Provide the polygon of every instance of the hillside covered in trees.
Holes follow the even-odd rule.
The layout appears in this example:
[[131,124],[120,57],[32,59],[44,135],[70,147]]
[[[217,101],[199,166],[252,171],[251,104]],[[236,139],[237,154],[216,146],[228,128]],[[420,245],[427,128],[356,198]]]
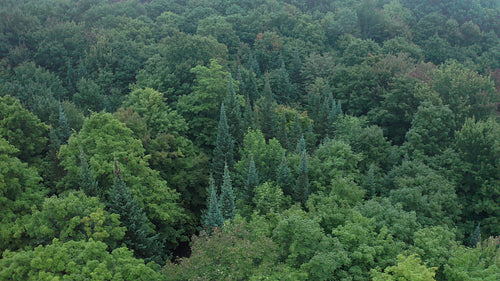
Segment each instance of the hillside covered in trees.
[[500,2],[495,0],[290,0],[0,0],[0,280],[375,280],[500,280]]

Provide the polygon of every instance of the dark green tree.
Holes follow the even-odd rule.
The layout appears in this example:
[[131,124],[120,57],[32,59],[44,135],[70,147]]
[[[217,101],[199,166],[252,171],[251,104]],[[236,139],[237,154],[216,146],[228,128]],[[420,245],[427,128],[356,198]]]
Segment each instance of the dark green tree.
[[[289,139],[289,145],[288,150],[292,150],[296,148],[300,140],[302,136],[303,138],[302,128],[300,123],[300,119],[298,113],[296,112],[295,116],[291,133]],[[303,151],[301,150],[298,152],[300,153]]]
[[284,109],[281,114],[276,137],[280,143],[283,147],[288,147],[288,141],[287,126],[287,122],[286,117]]
[[230,134],[234,138],[236,145],[242,142],[244,133],[244,129],[242,127],[242,117],[241,108],[238,95],[236,93],[234,83],[230,74],[228,80],[228,91],[225,97],[223,102],[226,107],[227,119]]
[[289,75],[285,66],[285,62],[281,59],[281,66],[279,70],[277,79],[276,84],[275,93],[277,101],[280,104],[289,104],[293,99],[294,101],[294,96],[295,96],[293,87],[290,81]]
[[216,188],[215,183],[212,177],[210,177],[209,182],[209,187],[207,197],[207,207],[208,209],[204,221],[204,227],[210,234],[213,228],[218,228],[222,227],[224,220],[220,211],[218,203],[217,192]]
[[221,212],[224,220],[231,219],[235,216],[235,198],[234,194],[230,175],[228,165],[227,167],[227,163],[224,167],[223,183],[222,184],[220,198],[219,203]]
[[293,192],[294,186],[290,169],[288,166],[287,162],[286,157],[284,154],[280,165],[278,170],[277,183],[281,188],[283,191],[284,195],[288,196],[292,196]]
[[109,212],[119,214],[121,223],[127,228],[123,241],[129,248],[134,250],[134,255],[139,258],[142,258],[146,261],[154,261],[160,264],[164,264],[165,258],[164,247],[152,230],[149,226],[148,218],[137,200],[128,189],[122,177],[120,168],[115,160],[114,183],[108,194],[108,208]]
[[220,110],[220,115],[218,131],[217,135],[217,139],[215,148],[213,152],[212,165],[212,174],[214,178],[216,186],[220,186],[222,184],[224,171],[224,165],[229,165],[227,166],[232,167],[234,163],[234,144],[233,139],[229,131],[229,128],[226,116],[225,106],[226,105],[222,104]]
[[300,202],[304,207],[306,203],[309,196],[309,184],[308,171],[309,169],[307,161],[307,153],[304,149],[301,154],[300,162],[298,171],[298,175],[294,192],[293,197],[295,201]]
[[272,138],[276,135],[276,131],[277,119],[276,110],[277,104],[273,97],[269,82],[269,75],[266,75],[265,83],[264,96],[259,99],[256,103],[256,114],[257,124],[264,135],[266,139]]
[[243,190],[242,199],[247,202],[251,202],[253,197],[255,187],[259,184],[259,179],[255,164],[253,157],[253,155],[250,155],[250,159],[248,169],[247,175],[247,179],[245,183],[245,189]]
[[59,127],[60,139],[62,143],[66,143],[70,136],[72,132],[67,118],[63,107],[60,101],[59,104]]

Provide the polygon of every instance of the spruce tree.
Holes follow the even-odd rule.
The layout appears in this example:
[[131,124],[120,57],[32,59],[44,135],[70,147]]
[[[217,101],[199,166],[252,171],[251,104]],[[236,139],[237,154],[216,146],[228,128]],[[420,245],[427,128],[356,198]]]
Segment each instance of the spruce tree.
[[60,139],[62,143],[66,143],[72,133],[71,129],[69,125],[68,120],[66,116],[63,108],[61,102],[59,102],[59,125]]
[[282,188],[284,195],[288,196],[292,196],[293,194],[294,186],[290,169],[287,164],[286,157],[287,156],[283,155],[282,161],[279,167],[278,172],[277,180],[277,184]]
[[216,146],[213,152],[212,165],[212,174],[214,178],[216,186],[221,186],[224,172],[224,165],[226,164],[232,167],[234,163],[234,144],[233,139],[229,131],[229,127],[227,121],[225,107],[224,103],[222,103],[220,111],[220,116],[218,130],[216,144]]
[[251,153],[250,158],[249,165],[247,175],[247,179],[245,183],[245,189],[242,198],[246,203],[252,202],[255,187],[258,186],[259,182],[258,174],[256,169],[255,164],[253,157]]
[[242,128],[244,135],[248,130],[250,128],[255,128],[255,117],[253,109],[249,99],[247,97],[246,100],[246,105],[244,109],[242,121]]
[[139,203],[126,186],[116,161],[115,160],[114,182],[112,187],[109,192],[108,200],[107,204],[109,212],[115,213],[120,215],[120,221],[127,229],[123,241],[130,249],[134,250],[134,255],[145,260],[145,262],[154,261],[163,265],[166,257],[164,253],[164,246],[153,232],[148,225],[148,220],[145,213]]
[[294,192],[294,197],[293,195],[294,200],[300,202],[304,207],[309,197],[309,186],[308,171],[307,154],[305,150],[301,152],[301,158],[300,160],[298,176]]
[[229,172],[228,166],[226,164],[224,167],[224,172],[223,181],[221,189],[220,199],[219,203],[222,216],[225,220],[234,218],[235,212],[235,198],[232,185],[231,178]]
[[240,104],[234,88],[233,81],[231,76],[229,76],[228,81],[228,90],[227,94],[224,99],[224,104],[226,107],[226,115],[230,133],[234,140],[237,146],[243,140],[243,136],[244,132],[242,128],[242,117]]
[[293,89],[292,85],[289,78],[289,75],[286,69],[284,61],[281,58],[281,66],[279,70],[279,73],[276,86],[277,86],[276,91],[277,102],[281,104],[289,104],[294,96]]
[[270,139],[276,136],[276,132],[277,118],[275,110],[277,106],[275,101],[274,101],[272,92],[270,87],[269,80],[269,75],[266,75],[264,97],[260,98],[257,102],[257,109],[258,124],[262,133],[263,133],[266,139]]
[[313,129],[312,123],[309,119],[308,126],[305,136],[305,139],[307,147],[307,148],[311,149],[309,151],[315,147],[316,145],[316,136]]
[[297,142],[296,152],[299,153],[303,153],[301,152],[306,151],[306,143],[305,139],[303,135],[301,135],[301,136],[298,143]]
[[[296,148],[303,134],[302,129],[300,123],[300,119],[298,113],[296,113],[293,125],[291,134],[289,138],[289,145],[288,149],[292,152],[294,148]],[[301,152],[300,150],[299,153]]]
[[89,166],[87,161],[86,156],[82,148],[80,148],[80,163],[81,175],[80,188],[87,196],[92,197],[102,197],[102,191],[97,181],[94,177],[92,171]]
[[209,187],[207,197],[207,206],[208,210],[205,216],[204,225],[205,228],[209,234],[212,232],[213,228],[218,228],[222,227],[224,220],[221,213],[218,205],[217,192],[214,181],[212,177],[210,177],[209,182]]
[[282,112],[278,128],[277,137],[277,138],[280,143],[282,147],[288,148],[288,140],[287,127],[286,129],[287,122],[286,118],[285,113],[283,110]]
[[290,66],[290,79],[294,86],[294,93],[295,95],[291,97],[292,102],[297,101],[299,94],[302,90],[303,85],[304,83],[301,71],[302,65],[300,57],[299,50],[298,46],[296,44],[295,48],[294,57]]

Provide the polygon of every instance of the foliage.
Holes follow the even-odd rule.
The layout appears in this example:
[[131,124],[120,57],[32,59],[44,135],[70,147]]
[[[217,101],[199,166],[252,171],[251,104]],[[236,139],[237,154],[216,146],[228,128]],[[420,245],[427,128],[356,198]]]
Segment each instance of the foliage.
[[392,280],[410,280],[415,281],[434,280],[435,272],[436,268],[428,268],[425,264],[421,264],[421,259],[415,254],[408,256],[398,255],[398,263],[394,266],[390,266],[385,269],[383,273],[373,270],[371,271],[372,279],[373,281]]

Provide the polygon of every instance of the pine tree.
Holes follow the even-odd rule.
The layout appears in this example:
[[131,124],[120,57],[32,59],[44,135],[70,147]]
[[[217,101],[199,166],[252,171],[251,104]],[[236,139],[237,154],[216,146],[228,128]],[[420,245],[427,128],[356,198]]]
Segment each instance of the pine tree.
[[259,185],[259,179],[255,164],[253,157],[251,153],[250,158],[249,165],[247,175],[247,179],[245,183],[245,189],[242,198],[246,203],[252,202],[255,187]]
[[243,140],[243,136],[244,132],[242,128],[242,119],[241,108],[234,88],[233,81],[231,76],[229,76],[228,81],[228,92],[224,99],[224,104],[226,108],[227,121],[229,126],[229,131],[231,135],[234,139],[237,146]]
[[216,142],[216,146],[213,152],[212,165],[212,174],[214,178],[216,186],[221,186],[224,172],[224,167],[225,163],[231,167],[233,166],[234,162],[234,144],[233,139],[229,131],[229,127],[227,121],[224,102],[220,110],[220,117]]
[[474,231],[470,237],[468,242],[468,246],[471,247],[475,247],[481,242],[481,238],[480,221],[475,228]]
[[278,170],[277,183],[282,189],[285,196],[290,196],[293,194],[293,183],[290,169],[287,164],[286,157],[287,156],[283,155],[282,161]]
[[209,182],[209,186],[207,200],[207,205],[208,211],[205,216],[204,225],[205,228],[209,234],[212,232],[213,228],[218,228],[222,227],[224,220],[221,213],[218,205],[217,192],[214,181],[212,177],[210,177]]
[[277,138],[280,143],[282,147],[288,148],[288,137],[287,130],[286,126],[287,122],[284,110],[283,109],[278,127]]
[[224,219],[225,220],[234,218],[235,212],[235,198],[232,185],[231,178],[229,172],[228,166],[226,164],[224,167],[224,172],[223,181],[221,189],[220,199],[219,204],[221,213]]
[[[297,114],[296,112],[291,134],[289,140],[289,147],[288,147],[290,151],[293,151],[294,148],[296,148],[303,134],[302,129],[300,123],[300,119],[298,113]],[[299,154],[301,152],[300,150]]]
[[61,102],[59,102],[59,125],[60,139],[62,143],[66,143],[72,133],[71,129],[69,125],[68,120],[66,116],[63,108]]
[[276,126],[277,122],[276,109],[277,105],[272,96],[273,96],[270,86],[269,81],[269,75],[266,75],[264,97],[261,97],[257,102],[257,109],[258,124],[260,128],[266,139],[272,139],[276,134]]
[[307,154],[305,150],[301,152],[301,157],[299,167],[299,171],[295,189],[293,198],[295,199],[293,200],[300,202],[304,207],[309,197],[309,186],[308,171]]
[[80,188],[87,196],[94,197],[102,197],[102,191],[98,184],[97,180],[94,177],[92,171],[89,166],[87,161],[86,156],[82,148],[80,148],[80,163],[81,175]]

